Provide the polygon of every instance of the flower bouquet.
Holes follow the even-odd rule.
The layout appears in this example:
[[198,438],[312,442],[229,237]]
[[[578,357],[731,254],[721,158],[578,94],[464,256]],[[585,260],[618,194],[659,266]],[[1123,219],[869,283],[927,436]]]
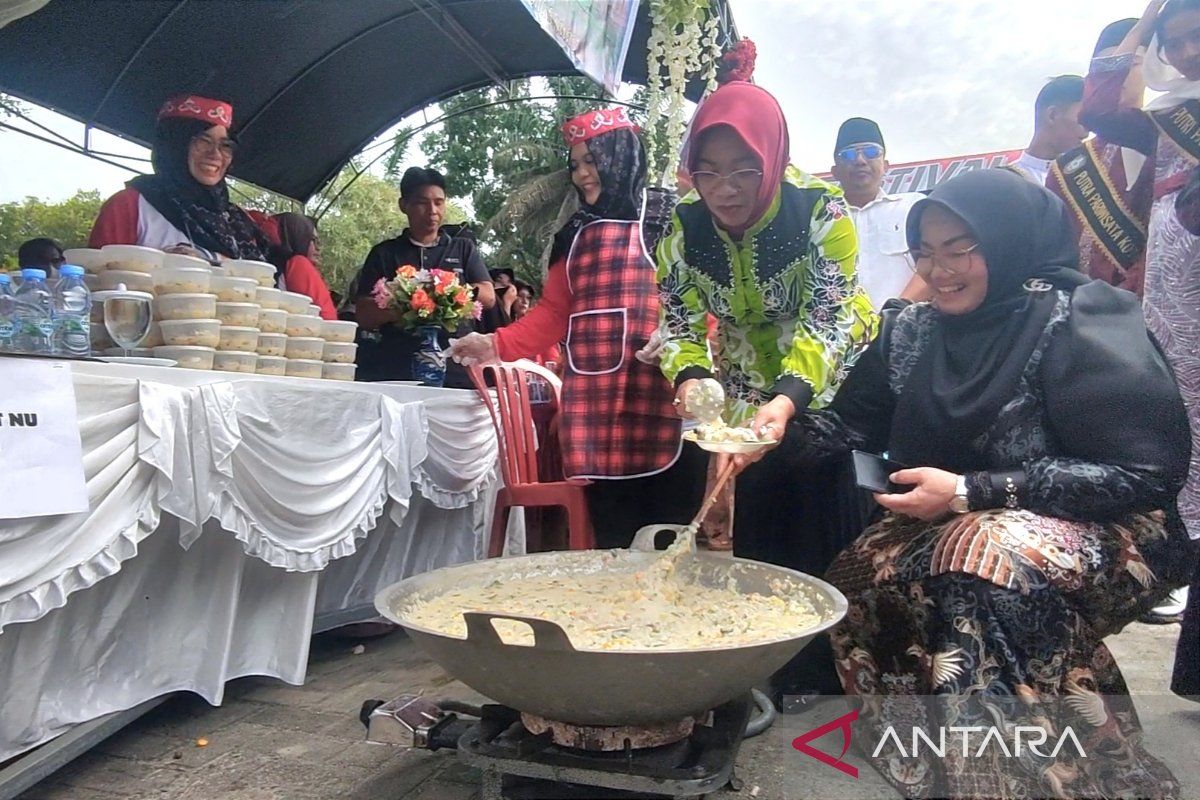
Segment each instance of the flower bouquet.
[[411,265],[403,265],[392,280],[379,279],[372,290],[372,296],[379,309],[396,309],[398,316],[397,325],[417,332],[420,343],[413,357],[412,374],[426,385],[442,386],[445,375],[445,355],[441,348],[438,335],[441,329],[453,334],[466,320],[479,320],[482,314],[482,304],[474,299],[472,288],[461,283],[456,272],[437,268],[419,269]]
[[460,283],[456,272],[436,268],[419,269],[411,265],[400,266],[393,280],[378,279],[372,291],[372,297],[381,309],[395,308],[399,313],[399,324],[406,329],[415,329],[427,326],[440,327],[453,334],[464,321],[481,319],[482,305],[473,299],[473,289]]

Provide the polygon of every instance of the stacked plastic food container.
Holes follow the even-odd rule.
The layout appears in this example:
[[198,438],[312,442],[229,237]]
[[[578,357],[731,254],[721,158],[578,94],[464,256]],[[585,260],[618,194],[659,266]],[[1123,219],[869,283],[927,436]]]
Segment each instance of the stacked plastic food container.
[[[103,314],[103,292],[124,284],[129,289],[153,293],[154,321],[147,337],[133,354],[170,359],[182,368],[352,381],[356,372],[356,322],[322,320],[317,307],[306,295],[274,289],[275,267],[270,263],[234,260],[213,267],[203,259],[131,245],[111,245],[98,250],[77,249],[65,252],[66,261],[86,267],[88,284],[99,296],[92,315]],[[109,341],[101,318],[92,320],[93,350],[107,352],[114,344]]]

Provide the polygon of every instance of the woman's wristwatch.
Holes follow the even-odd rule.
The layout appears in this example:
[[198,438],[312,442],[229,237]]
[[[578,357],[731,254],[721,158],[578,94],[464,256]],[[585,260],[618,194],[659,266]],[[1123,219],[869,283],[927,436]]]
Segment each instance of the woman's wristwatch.
[[967,513],[970,509],[968,499],[968,493],[965,474],[957,477],[954,496],[949,500],[949,507],[951,511],[957,514]]

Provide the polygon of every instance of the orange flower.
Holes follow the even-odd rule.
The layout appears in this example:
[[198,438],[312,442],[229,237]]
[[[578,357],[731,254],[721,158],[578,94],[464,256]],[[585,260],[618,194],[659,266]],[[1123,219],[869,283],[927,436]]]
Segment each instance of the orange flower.
[[407,279],[411,279],[417,274],[418,270],[412,265],[405,265],[398,268],[397,274]]
[[410,307],[419,312],[432,312],[435,307],[435,303],[424,289],[418,289],[411,295]]
[[455,282],[457,275],[452,271],[436,269],[431,271],[436,289],[440,292],[444,292],[446,288]]
[[465,289],[461,289],[454,295],[454,303],[461,306],[465,306],[470,302],[470,298]]

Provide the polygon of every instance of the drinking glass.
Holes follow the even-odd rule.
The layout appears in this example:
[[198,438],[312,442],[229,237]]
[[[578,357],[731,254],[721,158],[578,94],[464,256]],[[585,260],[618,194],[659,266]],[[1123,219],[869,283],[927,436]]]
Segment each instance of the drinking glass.
[[151,323],[151,299],[129,295],[115,295],[104,299],[104,319],[105,327],[113,341],[123,349],[126,358],[130,357],[130,351],[134,348],[147,336]]

